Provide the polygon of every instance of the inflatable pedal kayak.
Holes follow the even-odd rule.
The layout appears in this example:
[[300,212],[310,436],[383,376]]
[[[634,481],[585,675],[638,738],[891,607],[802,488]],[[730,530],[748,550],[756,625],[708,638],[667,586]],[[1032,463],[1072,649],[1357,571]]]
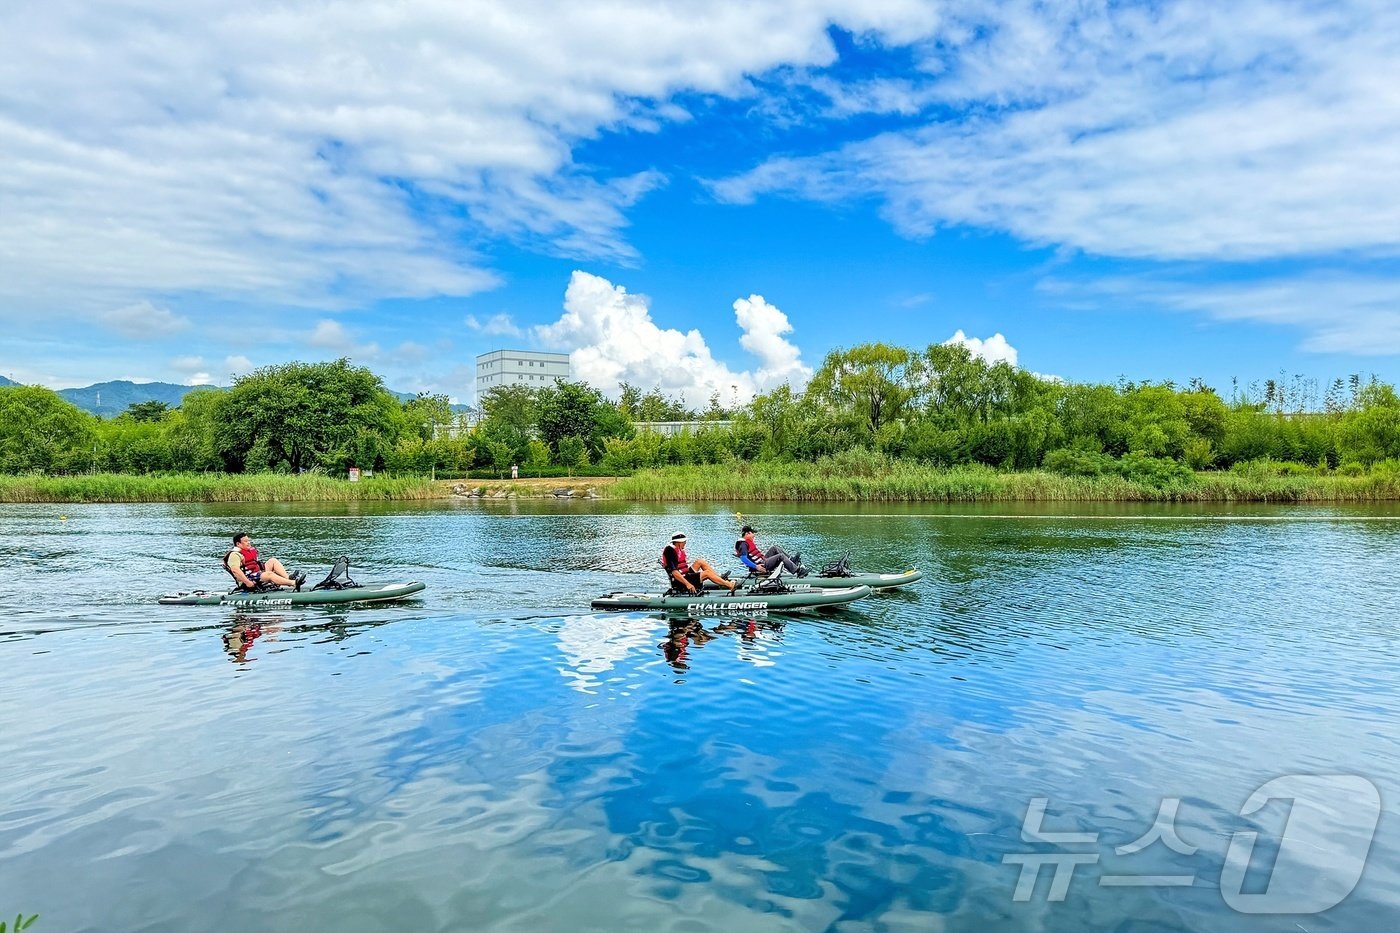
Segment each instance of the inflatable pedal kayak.
[[219,592],[194,591],[163,595],[158,601],[162,605],[242,606],[275,607],[310,605],[343,605],[385,602],[402,599],[424,590],[427,584],[420,582],[369,584],[349,588],[294,591],[287,589],[258,592],[231,591]]
[[865,585],[830,588],[816,588],[803,585],[792,585],[779,592],[755,592],[743,589],[733,593],[704,590],[695,594],[661,594],[613,593],[594,599],[590,606],[596,610],[681,610],[693,615],[716,615],[762,613],[771,610],[792,610],[844,605],[869,595],[872,589]]
[[[899,573],[854,573],[848,576],[826,576],[810,574],[804,577],[786,576],[782,580],[792,586],[807,586],[817,589],[832,589],[857,586],[867,586],[873,591],[887,590],[905,586],[923,579],[923,573],[915,568]],[[714,583],[706,582],[705,586],[707,591],[714,591],[718,589]]]
[[848,576],[832,576],[810,575],[797,581],[818,588],[829,588],[862,585],[867,586],[876,591],[897,588],[917,582],[923,578],[923,572],[912,568],[901,573],[853,573]]

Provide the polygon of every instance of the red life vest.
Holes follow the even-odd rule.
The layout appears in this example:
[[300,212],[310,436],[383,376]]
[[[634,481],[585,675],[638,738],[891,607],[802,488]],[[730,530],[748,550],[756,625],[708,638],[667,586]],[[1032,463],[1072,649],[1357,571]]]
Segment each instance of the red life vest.
[[254,548],[245,549],[237,548],[243,560],[243,569],[245,573],[257,573],[262,571],[262,565],[257,561],[258,551]]
[[673,545],[669,545],[662,551],[662,561],[664,566],[669,564],[666,555],[667,550],[673,551],[675,555],[676,566],[673,569],[683,574],[689,573],[689,568],[685,553],[684,548]]
[[748,551],[750,558],[756,563],[761,563],[764,559],[764,555],[753,540],[745,538],[741,539],[744,543]]

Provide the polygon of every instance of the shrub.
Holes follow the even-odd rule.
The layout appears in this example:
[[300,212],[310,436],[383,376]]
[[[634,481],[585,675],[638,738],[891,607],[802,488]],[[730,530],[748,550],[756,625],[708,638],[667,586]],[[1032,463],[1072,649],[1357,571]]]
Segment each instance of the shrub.
[[1186,464],[1174,459],[1154,457],[1143,454],[1130,452],[1122,457],[1118,463],[1118,470],[1123,477],[1129,480],[1160,488],[1171,486],[1187,485],[1195,481],[1194,474]]
[[1063,475],[1076,476],[1094,476],[1117,472],[1117,463],[1112,457],[1095,451],[1072,448],[1063,448],[1046,453],[1042,466],[1047,471]]

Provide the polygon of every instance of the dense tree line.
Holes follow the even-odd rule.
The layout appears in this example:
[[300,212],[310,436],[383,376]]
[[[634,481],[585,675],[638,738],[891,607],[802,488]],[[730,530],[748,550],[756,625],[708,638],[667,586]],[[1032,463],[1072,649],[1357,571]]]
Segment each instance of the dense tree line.
[[[1183,388],[1169,383],[1074,384],[1041,377],[1003,363],[989,364],[957,346],[933,345],[923,350],[868,343],[829,354],[804,391],[781,386],[730,413],[712,396],[699,411],[683,400],[623,384],[616,403],[585,383],[495,388],[481,400],[483,418],[470,428],[452,413],[444,396],[423,396],[400,403],[373,373],[346,362],[272,365],[240,378],[230,390],[196,390],[175,410],[157,402],[138,403],[118,418],[98,420],[41,387],[0,387],[0,472],[319,471],[342,474],[349,466],[405,472],[492,470],[598,469],[615,472],[659,465],[753,460],[811,460],[854,449],[941,466],[971,463],[1087,475],[1113,473],[1158,483],[1185,481],[1194,469],[1365,470],[1379,464],[1400,466],[1400,399],[1391,385],[1356,378],[1331,382],[1323,393],[1309,380],[1273,380],[1232,391],[1229,401],[1197,379]],[[673,438],[634,428],[634,422],[696,421],[696,429]]]

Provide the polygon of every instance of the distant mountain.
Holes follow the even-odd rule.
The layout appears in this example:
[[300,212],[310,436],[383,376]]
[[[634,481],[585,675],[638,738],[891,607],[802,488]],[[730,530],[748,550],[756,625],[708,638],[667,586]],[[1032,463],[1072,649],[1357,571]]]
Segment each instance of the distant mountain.
[[[212,388],[208,386],[194,386],[163,383],[137,383],[121,380],[96,384],[81,388],[59,389],[58,394],[76,406],[96,415],[107,418],[122,414],[132,404],[150,401],[160,401],[172,408],[179,407],[185,395],[197,388]],[[415,393],[389,391],[402,402],[416,398]],[[452,411],[460,413],[472,410],[466,405],[451,405]],[[0,387],[20,384],[0,375]]]
[[187,393],[198,387],[163,383],[135,383],[123,380],[96,384],[82,388],[60,389],[58,394],[78,407],[105,418],[120,415],[132,404],[149,401],[160,401],[172,408],[178,407]]

